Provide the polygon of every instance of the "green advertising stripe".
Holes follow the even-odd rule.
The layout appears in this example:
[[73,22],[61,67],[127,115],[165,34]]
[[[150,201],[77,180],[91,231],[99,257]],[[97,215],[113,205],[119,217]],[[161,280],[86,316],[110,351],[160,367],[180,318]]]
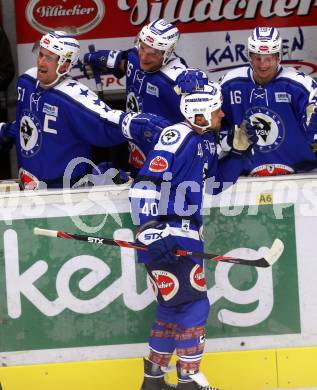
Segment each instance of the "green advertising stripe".
[[[33,227],[40,226],[47,229],[71,231],[78,234],[83,232],[75,228],[71,218],[66,217],[36,218],[14,220],[10,228],[2,221],[0,227],[3,238],[0,249],[3,253],[0,264],[0,306],[1,324],[0,331],[1,351],[25,351],[62,348],[104,346],[118,344],[146,343],[155,313],[155,299],[147,284],[145,271],[142,265],[136,263],[134,250],[89,245],[84,243],[33,236]],[[261,247],[269,247],[275,238],[279,237],[286,245],[280,260],[269,271],[229,264],[213,264],[206,261],[206,276],[209,296],[212,302],[212,308],[207,329],[207,338],[223,338],[300,333],[300,326],[294,219],[294,206],[284,207],[284,219],[276,219],[271,205],[261,205],[256,216],[248,215],[248,208],[235,217],[224,216],[222,209],[214,208],[204,218],[205,251],[225,254],[234,248],[249,248],[256,251]],[[121,228],[113,218],[106,222],[98,235],[109,237],[120,234],[124,240],[134,240],[134,227],[129,213],[122,213],[120,217],[122,224]],[[104,219],[103,215],[80,216],[87,226],[97,226]]]

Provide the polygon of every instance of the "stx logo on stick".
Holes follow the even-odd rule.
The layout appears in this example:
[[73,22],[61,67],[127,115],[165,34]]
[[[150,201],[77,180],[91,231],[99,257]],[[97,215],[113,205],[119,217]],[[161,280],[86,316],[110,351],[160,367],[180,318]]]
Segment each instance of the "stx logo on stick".
[[88,237],[87,240],[88,238],[88,242],[99,244],[103,244],[103,240],[104,241],[102,238],[92,237]]

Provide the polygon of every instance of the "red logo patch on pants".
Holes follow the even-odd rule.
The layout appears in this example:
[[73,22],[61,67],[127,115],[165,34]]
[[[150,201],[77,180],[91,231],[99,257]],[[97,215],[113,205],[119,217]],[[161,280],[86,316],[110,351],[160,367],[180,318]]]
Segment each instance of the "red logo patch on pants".
[[192,287],[199,291],[206,291],[207,289],[205,276],[204,269],[203,267],[197,264],[197,265],[192,268],[190,275],[190,280]]
[[156,285],[160,292],[164,300],[167,301],[171,299],[175,296],[179,289],[179,284],[178,280],[175,275],[167,271],[161,270],[154,270],[152,271],[151,271],[155,281]]

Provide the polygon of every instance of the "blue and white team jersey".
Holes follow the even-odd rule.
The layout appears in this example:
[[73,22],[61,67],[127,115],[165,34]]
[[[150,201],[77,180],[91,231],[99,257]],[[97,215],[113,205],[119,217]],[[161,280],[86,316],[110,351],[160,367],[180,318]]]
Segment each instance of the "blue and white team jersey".
[[[132,48],[126,52],[126,86],[127,100],[126,111],[151,113],[165,117],[172,123],[176,123],[184,120],[180,110],[180,96],[175,93],[174,86],[176,85],[175,81],[178,75],[187,69],[187,65],[183,59],[173,54],[166,65],[156,72],[145,72],[141,70],[137,48]],[[153,142],[130,142],[130,163],[136,172],[141,168],[149,151],[153,148],[158,139],[159,135],[158,133]]]
[[[119,144],[125,141],[118,126],[122,111],[112,111],[91,91],[84,85],[70,78],[66,78],[55,86],[48,89],[41,88],[36,77],[37,68],[33,68],[18,78],[17,86],[18,100],[16,116],[16,121],[10,124],[7,129],[7,135],[15,139],[20,177],[26,188],[31,187],[37,188],[39,181],[45,182],[48,188],[53,187],[63,187],[63,177],[65,169],[70,161],[78,158],[91,159],[91,145],[95,145],[107,147]],[[91,165],[87,163],[75,163],[70,174],[71,185],[90,171]]]
[[[202,204],[204,188],[209,192],[219,193],[222,189],[224,182],[235,182],[243,169],[244,157],[236,155],[232,158],[225,158],[218,161],[217,148],[214,136],[210,131],[200,135],[185,123],[179,123],[163,130],[159,140],[154,149],[149,153],[145,163],[131,187],[130,194],[131,208],[134,225],[142,225],[147,222],[156,220],[166,222],[170,225],[172,234],[177,237],[179,248],[195,251],[203,251],[202,226]],[[150,259],[147,252],[138,251],[139,262],[149,263]],[[194,257],[193,261],[200,265],[204,264],[202,260]]]
[[223,104],[222,108],[225,113],[225,119],[231,125],[240,125],[246,118],[254,127],[258,136],[258,141],[254,148],[253,164],[243,173],[255,176],[264,176],[293,173],[299,170],[308,170],[317,166],[317,160],[309,145],[309,140],[305,129],[306,115],[306,108],[317,92],[317,83],[310,77],[301,72],[297,72],[292,68],[279,67],[277,75],[269,82],[263,86],[257,85],[253,79],[251,67],[242,67],[235,70],[228,72],[221,82],[223,98]]

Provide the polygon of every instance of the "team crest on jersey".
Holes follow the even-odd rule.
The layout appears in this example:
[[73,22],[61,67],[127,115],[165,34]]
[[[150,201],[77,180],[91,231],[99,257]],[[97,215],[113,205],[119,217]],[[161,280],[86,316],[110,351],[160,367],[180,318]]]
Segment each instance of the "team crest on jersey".
[[163,270],[153,270],[152,272],[151,270],[152,276],[153,276],[157,287],[161,294],[163,299],[167,301],[171,299],[175,296],[179,289],[179,282],[176,276],[170,272]]
[[171,145],[176,144],[179,140],[181,136],[181,135],[179,131],[175,129],[172,129],[167,131],[162,135],[161,139],[161,143],[164,145]]
[[194,288],[199,291],[206,291],[207,289],[205,275],[203,267],[197,264],[197,265],[194,266],[190,273],[190,282],[193,288]]
[[149,170],[153,172],[162,172],[166,171],[168,167],[168,163],[166,159],[165,158],[161,156],[157,156],[151,160],[149,167]]
[[266,107],[253,107],[247,111],[246,116],[249,120],[255,130],[258,137],[257,148],[262,152],[269,152],[274,150],[278,148],[283,141],[285,136],[285,130],[284,125],[280,117],[272,110]]
[[34,156],[39,150],[41,146],[42,138],[42,131],[40,122],[35,115],[31,112],[25,111],[21,119],[20,124],[20,140],[21,152],[25,157]]
[[126,111],[129,112],[142,112],[142,106],[143,108],[142,99],[137,95],[136,95],[134,91],[130,91],[129,93],[128,91],[126,102]]

